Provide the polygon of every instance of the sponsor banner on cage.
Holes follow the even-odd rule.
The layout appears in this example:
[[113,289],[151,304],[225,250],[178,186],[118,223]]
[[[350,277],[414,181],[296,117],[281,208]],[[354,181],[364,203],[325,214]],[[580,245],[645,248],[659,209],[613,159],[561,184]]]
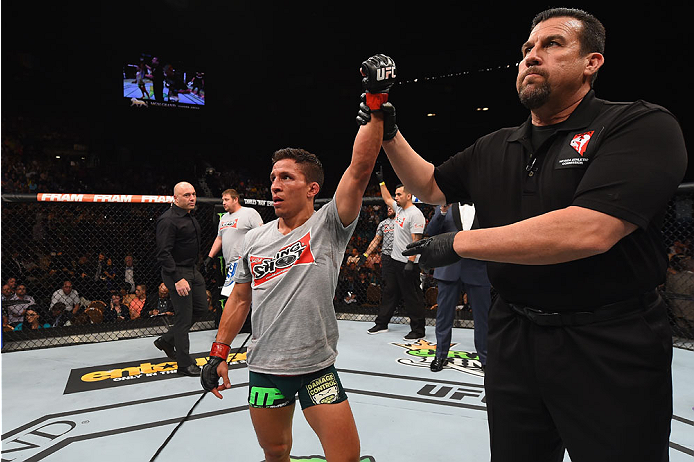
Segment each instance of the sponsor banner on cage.
[[[173,360],[162,361],[162,357],[144,360],[135,360],[127,362],[103,365],[98,365],[75,369],[71,371],[63,394],[68,394],[122,386],[167,379],[181,376],[177,374],[177,362]],[[228,360],[236,353],[233,362],[229,364],[229,369],[245,367],[246,361],[246,348],[244,347],[238,352],[230,353]],[[209,353],[198,353],[191,355],[200,368],[207,363]]]
[[63,193],[37,193],[37,201],[42,202],[73,202],[96,203],[169,203],[173,202],[173,196],[163,195],[139,195],[117,194],[85,194]]

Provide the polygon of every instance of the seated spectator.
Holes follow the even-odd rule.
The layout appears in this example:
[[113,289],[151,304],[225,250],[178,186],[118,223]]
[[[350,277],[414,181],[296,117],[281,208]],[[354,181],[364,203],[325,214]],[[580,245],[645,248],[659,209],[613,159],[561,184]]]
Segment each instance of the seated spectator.
[[357,303],[361,305],[366,304],[366,298],[368,286],[370,285],[369,276],[369,270],[363,269],[358,272],[358,278],[355,284],[356,295],[356,299]]
[[22,331],[33,330],[43,328],[50,328],[52,324],[46,323],[41,321],[39,311],[31,308],[27,308],[24,315],[23,321],[18,324],[14,330],[17,331]]
[[2,289],[2,300],[3,302],[8,301],[14,296],[14,292],[10,286],[9,284],[3,284]]
[[69,310],[74,315],[80,310],[80,298],[79,293],[75,290],[73,290],[72,282],[70,280],[66,280],[63,284],[62,288],[58,289],[52,294],[50,306],[52,308],[56,303],[60,302],[64,304],[65,310]]
[[72,311],[66,308],[65,304],[61,302],[58,302],[51,307],[47,316],[46,317],[46,321],[50,326],[55,327],[61,327],[66,325],[67,321],[72,318]]
[[9,286],[11,294],[13,295],[15,293],[17,284],[17,281],[15,277],[9,277],[6,283],[7,286]]
[[133,292],[131,293],[129,292],[130,288],[128,284],[124,283],[125,284],[121,284],[120,293],[123,306],[124,305],[128,308],[130,304],[136,297],[136,296],[134,292],[135,288],[133,286]]
[[117,270],[113,264],[113,260],[110,257],[106,259],[106,264],[102,271],[105,288],[107,294],[111,294],[117,292],[118,286],[116,279],[116,274]]
[[12,331],[14,330],[14,327],[9,324],[7,316],[3,314],[2,316],[3,326],[3,332]]
[[161,315],[166,315],[173,316],[174,310],[169,294],[169,292],[164,283],[161,283],[158,289],[158,298],[149,298],[140,317],[151,317]]
[[134,320],[140,317],[142,311],[145,305],[147,296],[146,295],[146,286],[147,285],[143,284],[136,285],[135,293],[136,297],[129,303],[130,318]]
[[11,304],[7,308],[7,313],[9,324],[13,326],[16,326],[24,320],[25,311],[30,307],[36,304],[36,303],[33,297],[27,294],[27,290],[25,284],[20,284],[16,287],[16,291],[10,300]]
[[360,257],[357,248],[354,247],[347,251],[348,256],[346,260],[346,263],[348,266],[353,263],[355,265],[359,263]]
[[111,299],[104,314],[104,321],[102,322],[109,323],[113,323],[113,322],[130,320],[130,315],[129,308],[122,304],[121,294],[112,294]]

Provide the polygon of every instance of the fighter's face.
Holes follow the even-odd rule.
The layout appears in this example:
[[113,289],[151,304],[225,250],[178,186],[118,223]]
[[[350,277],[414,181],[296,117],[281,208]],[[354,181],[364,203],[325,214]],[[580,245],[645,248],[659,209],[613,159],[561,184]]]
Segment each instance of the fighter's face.
[[314,189],[318,184],[314,182],[308,183],[305,175],[294,160],[290,159],[282,159],[274,164],[270,175],[272,196],[274,203],[275,212],[278,217],[288,217],[293,215],[304,208],[307,200],[310,201],[315,194]]

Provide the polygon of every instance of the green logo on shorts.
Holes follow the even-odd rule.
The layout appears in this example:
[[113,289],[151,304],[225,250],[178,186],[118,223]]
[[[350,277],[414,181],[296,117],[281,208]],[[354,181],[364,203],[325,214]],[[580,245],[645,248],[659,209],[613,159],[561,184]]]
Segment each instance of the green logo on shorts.
[[272,406],[276,401],[286,399],[279,389],[253,386],[250,391],[249,402],[252,406],[263,407],[268,406]]

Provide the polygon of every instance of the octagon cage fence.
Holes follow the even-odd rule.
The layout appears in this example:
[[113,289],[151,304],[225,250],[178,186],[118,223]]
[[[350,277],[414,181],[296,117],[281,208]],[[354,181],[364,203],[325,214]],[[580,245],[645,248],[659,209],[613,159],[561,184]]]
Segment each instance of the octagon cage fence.
[[[171,204],[172,196],[42,193],[38,194],[3,194],[1,214],[2,296],[3,331],[2,336],[2,352],[161,335],[173,322],[173,315],[156,311],[156,302],[167,294],[160,292],[161,278],[155,255],[155,220]],[[664,240],[670,263],[664,284],[658,288],[667,302],[676,347],[694,350],[694,227],[694,183],[682,184],[669,204],[663,227]],[[374,236],[378,223],[385,218],[385,207],[380,197],[365,197],[358,223],[344,256],[333,304],[338,319],[373,321],[377,313],[381,297],[380,248],[367,260],[356,264],[351,260],[365,251]],[[216,329],[226,299],[219,292],[224,280],[222,255],[214,260],[213,269],[204,273],[208,290],[209,312],[194,324],[191,331]],[[201,225],[203,238],[200,260],[207,254],[216,236],[218,220],[224,212],[220,199],[200,197],[194,213]],[[421,274],[421,282],[425,300],[427,325],[435,325],[437,283],[430,274]],[[455,327],[473,328],[472,313],[465,294],[461,293],[456,311]],[[65,280],[79,297],[76,311],[53,307],[55,294],[65,293]],[[275,218],[272,201],[244,198],[243,205],[257,209],[265,223]],[[38,314],[41,328],[30,329],[24,314]],[[409,323],[401,304],[391,322]],[[111,306],[113,295],[119,296],[124,306],[119,316]],[[417,202],[427,220],[434,214],[433,206]],[[316,203],[317,209],[328,201],[320,198]],[[249,332],[250,324],[248,320],[242,331]],[[24,287],[15,295],[11,294],[20,286]],[[134,310],[127,307],[135,299]]]

